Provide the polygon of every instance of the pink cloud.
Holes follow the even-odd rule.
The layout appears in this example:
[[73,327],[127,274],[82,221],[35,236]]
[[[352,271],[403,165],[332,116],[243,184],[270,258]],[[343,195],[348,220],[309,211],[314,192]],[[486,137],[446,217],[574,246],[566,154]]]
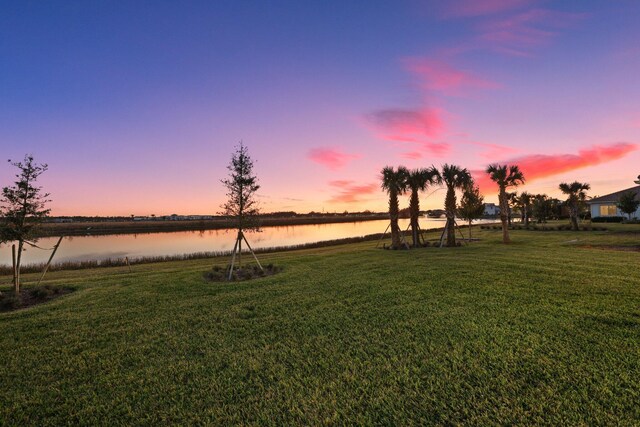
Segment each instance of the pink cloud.
[[487,143],[475,141],[464,141],[464,143],[481,147],[485,149],[485,151],[479,154],[480,156],[490,160],[503,157],[503,156],[516,153],[518,150],[512,147],[491,143]]
[[[608,162],[620,159],[639,148],[639,144],[624,142],[618,142],[606,146],[598,145],[578,151],[578,154],[564,154],[552,155],[536,154],[514,158],[510,160],[496,163],[505,164],[517,164],[524,174],[527,182],[542,178]],[[497,191],[496,184],[490,180],[487,174],[483,171],[473,171],[474,178],[482,190],[488,193],[494,193]]]
[[580,14],[561,12],[544,9],[533,9],[525,12],[518,13],[505,18],[488,20],[484,22],[477,27],[479,34],[479,40],[487,44],[494,50],[511,55],[522,56],[530,56],[533,48],[547,44],[558,34],[560,29],[566,28],[583,18],[585,14]]
[[442,61],[423,58],[409,58],[404,61],[405,66],[409,71],[420,79],[420,84],[424,89],[432,91],[438,91],[448,95],[459,96],[464,95],[465,91],[471,89],[488,89],[501,87],[498,84],[481,78],[467,71],[457,69]]
[[411,151],[413,152],[406,152],[401,154],[402,157],[408,159],[414,160],[421,159],[423,156],[424,155],[420,152],[416,151]]
[[446,8],[443,12],[444,17],[475,17],[501,13],[530,5],[536,0],[450,0],[446,2]]
[[368,196],[379,191],[379,185],[375,183],[367,184],[358,184],[350,180],[336,180],[329,182],[329,185],[337,189],[337,194],[332,197],[329,201],[331,203],[356,203],[366,201]]
[[399,109],[393,109],[379,110],[369,114],[366,117],[368,123],[373,126],[373,129],[381,138],[394,141],[411,142],[416,142],[423,138],[437,138],[441,136],[445,129],[445,124],[443,119],[441,110],[434,108],[425,108],[421,110]]
[[345,166],[350,161],[359,158],[359,155],[344,153],[339,149],[326,147],[324,148],[314,148],[309,151],[307,157],[311,160],[326,167],[331,170],[337,170]]
[[451,145],[449,143],[441,142],[424,142],[420,144],[424,151],[434,156],[441,157],[449,153],[451,149]]

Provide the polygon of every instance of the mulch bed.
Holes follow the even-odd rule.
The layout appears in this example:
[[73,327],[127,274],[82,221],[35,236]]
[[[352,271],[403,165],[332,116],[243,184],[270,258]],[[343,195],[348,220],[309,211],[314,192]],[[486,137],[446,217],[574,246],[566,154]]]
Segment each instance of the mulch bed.
[[[263,265],[263,269],[260,269],[257,265],[251,266],[246,266],[239,268],[234,268],[230,282],[231,281],[243,281],[250,280],[273,275],[278,273],[283,270],[281,267],[275,266],[273,264]],[[223,267],[216,266],[211,270],[203,274],[204,279],[209,282],[222,282],[229,281],[228,274],[229,272],[228,267],[223,268]]]
[[35,305],[44,303],[74,291],[73,288],[45,285],[43,286],[28,288],[21,288],[19,298],[17,298],[13,290],[0,292],[0,312],[12,311],[27,308]]

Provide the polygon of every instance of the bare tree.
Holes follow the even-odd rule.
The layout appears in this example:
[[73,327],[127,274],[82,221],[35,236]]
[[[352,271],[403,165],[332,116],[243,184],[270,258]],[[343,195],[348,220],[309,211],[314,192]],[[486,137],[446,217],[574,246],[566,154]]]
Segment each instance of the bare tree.
[[0,225],[0,242],[18,242],[17,253],[14,251],[14,275],[13,280],[16,297],[20,296],[20,274],[22,254],[25,245],[33,246],[37,240],[35,233],[37,227],[50,212],[46,207],[49,194],[41,192],[42,188],[35,185],[38,177],[48,169],[48,164],[36,164],[32,155],[26,155],[22,162],[8,162],[19,169],[14,185],[3,188],[0,200],[0,214],[2,218]]

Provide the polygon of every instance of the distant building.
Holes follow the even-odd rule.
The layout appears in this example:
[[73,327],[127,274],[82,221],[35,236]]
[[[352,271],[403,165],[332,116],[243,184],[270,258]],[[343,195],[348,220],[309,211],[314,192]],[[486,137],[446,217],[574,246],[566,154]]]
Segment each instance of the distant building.
[[[630,188],[609,194],[592,199],[587,201],[590,207],[591,215],[592,218],[601,217],[621,216],[627,218],[627,214],[622,213],[616,206],[621,196],[625,193],[631,191],[636,193],[636,199],[640,200],[640,185],[635,187]],[[640,219],[640,207],[632,216],[632,218]]]
[[484,203],[484,215],[487,216],[497,216],[500,214],[500,210],[499,206],[494,203]]

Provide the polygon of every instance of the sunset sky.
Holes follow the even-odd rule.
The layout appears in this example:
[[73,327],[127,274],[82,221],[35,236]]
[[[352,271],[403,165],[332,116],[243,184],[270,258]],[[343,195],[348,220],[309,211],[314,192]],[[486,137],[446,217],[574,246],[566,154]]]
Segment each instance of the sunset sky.
[[[519,164],[528,181],[520,190],[558,196],[557,183],[576,180],[592,184],[590,195],[601,195],[633,186],[640,168],[640,0],[538,1],[534,0],[346,1],[61,1],[39,2],[3,0],[0,17],[0,186],[9,185],[15,171],[4,159],[21,160],[27,152],[50,165],[40,184],[51,194],[53,215],[216,214],[226,194],[221,182],[234,147],[241,139],[249,147],[259,179],[262,210],[333,211],[386,210],[387,198],[380,188],[379,172],[384,165],[416,167],[454,163],[473,171],[487,200],[496,202],[495,189],[481,171],[492,162]],[[423,195],[422,208],[442,208],[444,192],[432,188]]]

